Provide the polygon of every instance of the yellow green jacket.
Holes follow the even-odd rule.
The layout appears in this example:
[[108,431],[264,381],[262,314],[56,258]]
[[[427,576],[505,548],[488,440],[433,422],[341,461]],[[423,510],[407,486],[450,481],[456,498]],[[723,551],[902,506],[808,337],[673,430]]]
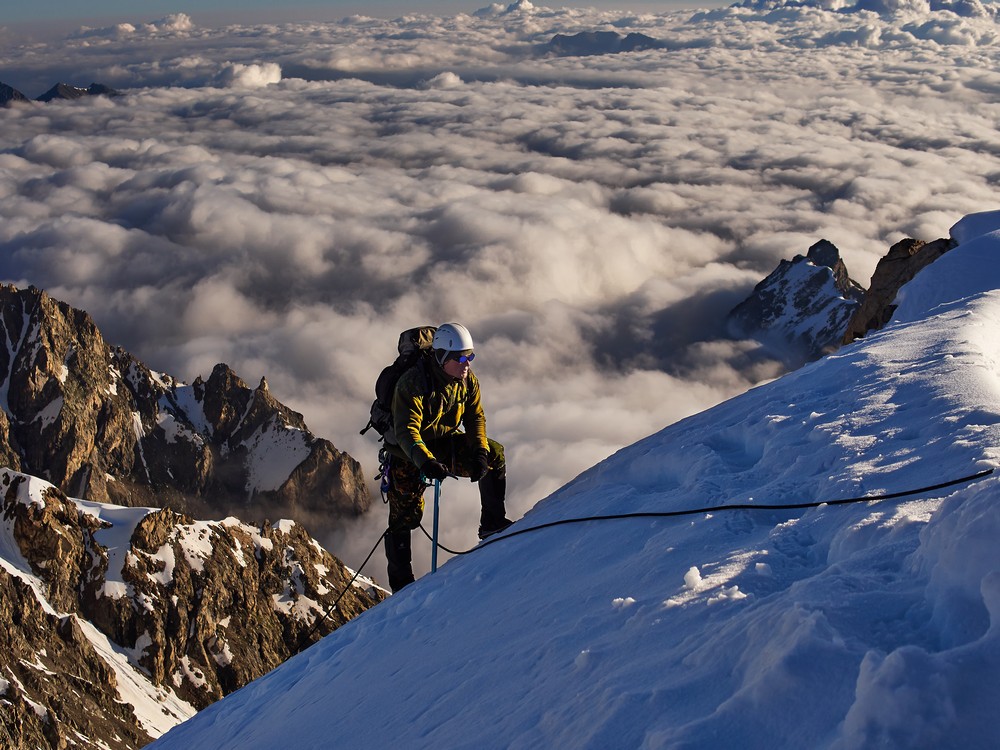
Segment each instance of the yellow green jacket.
[[395,388],[392,407],[395,434],[399,451],[419,468],[428,460],[436,458],[427,445],[437,439],[464,431],[484,449],[488,449],[484,412],[481,403],[479,381],[470,369],[465,380],[452,379],[431,359],[424,363],[414,366],[401,376]]

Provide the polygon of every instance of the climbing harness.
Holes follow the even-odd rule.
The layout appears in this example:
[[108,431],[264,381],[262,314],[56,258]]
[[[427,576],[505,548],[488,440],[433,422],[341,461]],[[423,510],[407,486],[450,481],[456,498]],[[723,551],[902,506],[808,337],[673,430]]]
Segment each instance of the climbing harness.
[[387,449],[383,446],[380,450],[378,455],[379,463],[379,474],[373,478],[379,481],[380,492],[384,503],[388,503],[388,493],[391,481],[390,479],[391,457]]

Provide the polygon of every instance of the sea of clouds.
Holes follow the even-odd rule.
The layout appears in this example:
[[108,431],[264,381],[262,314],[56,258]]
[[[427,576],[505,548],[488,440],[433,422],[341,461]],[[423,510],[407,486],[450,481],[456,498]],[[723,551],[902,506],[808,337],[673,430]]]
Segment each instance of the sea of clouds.
[[[81,30],[56,42],[30,43],[0,34],[0,80],[34,98],[60,79],[83,87],[94,81],[122,89],[125,95],[0,109],[0,280],[38,287],[91,313],[109,341],[126,347],[154,368],[190,380],[224,360],[252,385],[265,374],[275,396],[304,414],[311,429],[357,457],[373,476],[378,446],[357,433],[367,419],[374,381],[404,328],[456,319],[471,327],[491,434],[508,446],[511,514],[515,516],[614,450],[782,372],[753,342],[727,340],[722,319],[776,263],[826,237],[840,248],[853,277],[866,285],[877,260],[902,236],[935,240],[964,214],[998,208],[1000,169],[998,38],[993,6],[972,1],[944,5],[915,2],[740,7],[659,14],[499,5],[452,16],[351,17],[335,23],[202,27],[188,15]],[[618,55],[563,57],[538,55],[554,34],[606,30],[642,33],[665,42],[665,48]],[[473,486],[445,483],[445,540],[456,547],[473,540],[478,514]],[[355,546],[367,548],[385,521],[379,506]],[[333,551],[353,557],[338,539]]]

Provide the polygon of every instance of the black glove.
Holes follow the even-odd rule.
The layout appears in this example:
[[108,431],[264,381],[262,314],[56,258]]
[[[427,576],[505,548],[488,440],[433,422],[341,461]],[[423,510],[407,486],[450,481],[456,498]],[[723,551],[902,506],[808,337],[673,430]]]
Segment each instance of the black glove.
[[447,467],[439,461],[432,459],[428,459],[423,465],[421,469],[423,476],[430,480],[444,480],[449,474]]
[[476,452],[470,467],[470,478],[472,482],[478,482],[488,472],[488,454],[487,450],[483,448],[479,448]]

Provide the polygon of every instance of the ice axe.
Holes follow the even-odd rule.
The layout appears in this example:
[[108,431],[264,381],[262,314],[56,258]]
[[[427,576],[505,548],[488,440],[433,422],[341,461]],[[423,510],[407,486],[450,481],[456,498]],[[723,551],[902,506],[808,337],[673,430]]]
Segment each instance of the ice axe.
[[434,483],[434,504],[433,513],[432,538],[431,573],[436,572],[437,566],[438,541],[439,523],[439,510],[441,479],[436,479]]

